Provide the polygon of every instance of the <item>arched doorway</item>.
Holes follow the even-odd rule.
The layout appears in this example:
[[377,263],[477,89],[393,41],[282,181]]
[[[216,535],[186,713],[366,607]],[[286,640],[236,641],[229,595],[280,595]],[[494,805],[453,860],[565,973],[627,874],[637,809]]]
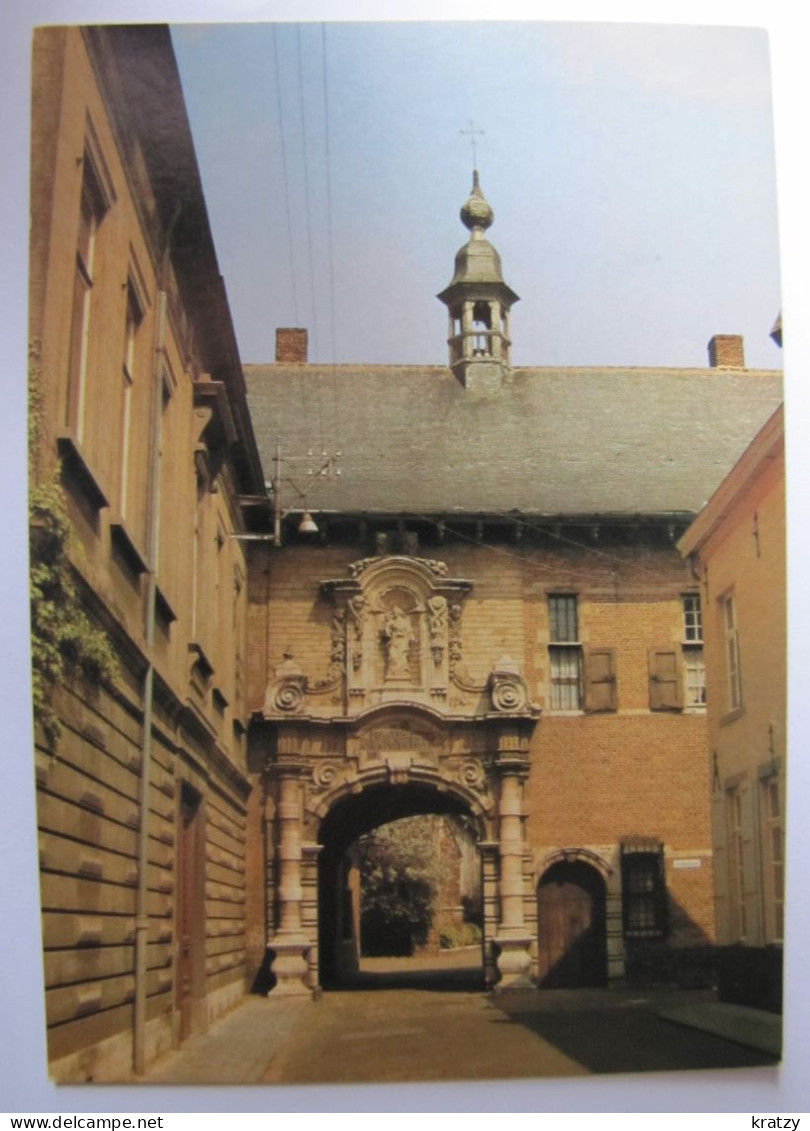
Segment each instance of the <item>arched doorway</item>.
[[595,868],[579,859],[554,863],[543,876],[538,887],[538,982],[544,988],[571,988],[607,985],[606,916],[606,892],[604,880]]
[[[319,982],[325,988],[350,984],[356,980],[360,962],[360,890],[356,861],[357,839],[375,830],[407,817],[434,815],[460,818],[480,837],[484,834],[479,821],[460,798],[447,791],[441,791],[422,784],[409,783],[372,787],[339,800],[324,817],[319,829],[318,904]],[[476,968],[478,981],[483,985],[483,938],[481,956]]]

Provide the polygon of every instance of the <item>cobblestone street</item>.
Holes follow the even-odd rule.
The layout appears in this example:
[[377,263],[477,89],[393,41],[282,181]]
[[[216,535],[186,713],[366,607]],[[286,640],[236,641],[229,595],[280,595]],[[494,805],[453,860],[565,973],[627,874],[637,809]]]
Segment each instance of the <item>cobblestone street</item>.
[[664,1020],[659,1013],[689,1006],[693,1012],[720,1010],[709,991],[657,990],[654,994],[632,989],[522,992],[497,997],[475,990],[475,969],[456,968],[426,960],[376,960],[364,963],[364,974],[354,989],[325,992],[319,1000],[251,998],[201,1038],[194,1038],[181,1050],[165,1058],[146,1078],[153,1083],[251,1083],[306,1084],[472,1080],[581,1076],[599,1073],[745,1067],[774,1064],[774,1056],[705,1031]]

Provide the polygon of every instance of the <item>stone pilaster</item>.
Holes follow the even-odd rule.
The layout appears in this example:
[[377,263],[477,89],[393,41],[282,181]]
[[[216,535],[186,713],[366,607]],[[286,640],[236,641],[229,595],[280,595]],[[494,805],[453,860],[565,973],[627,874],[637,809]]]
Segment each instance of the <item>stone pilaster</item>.
[[528,763],[524,747],[527,743],[518,736],[505,735],[500,739],[497,766],[500,782],[499,821],[500,886],[500,921],[495,943],[498,950],[497,964],[500,980],[496,988],[500,991],[511,989],[529,988],[532,984],[530,979],[532,931],[527,927],[525,915],[524,860],[526,854],[525,833],[525,817],[523,805],[523,785],[528,772]]
[[477,848],[481,858],[483,917],[483,960],[485,985],[492,988],[498,980],[498,970],[493,941],[497,933],[498,915],[499,843],[495,841],[479,841]]
[[302,924],[303,932],[311,941],[307,959],[308,970],[306,978],[307,985],[314,990],[319,986],[318,918],[318,857],[323,847],[316,844],[303,844],[301,869],[302,881]]
[[275,955],[271,968],[278,982],[270,992],[275,996],[305,995],[311,992],[307,983],[309,971],[308,958],[313,943],[305,932],[302,913],[303,898],[302,869],[303,853],[301,839],[303,808],[301,776],[305,771],[305,764],[296,758],[283,755],[273,769],[279,782],[279,798],[277,817],[279,830],[278,863],[279,927],[269,944]]

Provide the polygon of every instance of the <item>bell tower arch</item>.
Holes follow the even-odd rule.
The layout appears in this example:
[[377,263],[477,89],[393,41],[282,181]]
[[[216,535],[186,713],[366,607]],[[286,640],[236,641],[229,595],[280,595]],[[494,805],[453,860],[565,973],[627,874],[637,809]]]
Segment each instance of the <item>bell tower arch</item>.
[[500,256],[486,237],[486,232],[493,222],[494,214],[480,187],[478,169],[473,172],[472,192],[460,211],[461,221],[470,233],[469,241],[457,252],[453,280],[437,297],[447,306],[449,317],[448,343],[450,369],[464,387],[494,391],[499,388],[504,374],[509,370],[511,345],[510,310],[519,297],[504,281]]

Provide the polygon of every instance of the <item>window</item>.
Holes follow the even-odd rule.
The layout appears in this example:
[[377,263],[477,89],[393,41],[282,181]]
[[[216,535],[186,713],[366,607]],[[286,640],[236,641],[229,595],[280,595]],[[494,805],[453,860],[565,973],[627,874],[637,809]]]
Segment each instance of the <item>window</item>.
[[549,597],[549,639],[551,710],[579,710],[582,706],[582,666],[581,647],[578,641],[578,619],[577,598],[573,595],[554,595]]
[[83,173],[78,225],[68,367],[66,418],[65,423],[75,431],[77,441],[82,442],[84,426],[85,393],[91,294],[94,282],[94,269],[97,232],[107,208],[103,194],[89,154],[85,152],[83,163]]
[[131,428],[132,392],[135,372],[138,332],[143,320],[143,311],[133,284],[130,280],[127,285],[127,296],[124,333],[122,373],[123,377],[120,482],[120,496],[119,505],[121,518],[125,518],[127,508],[128,472]]
[[721,599],[721,605],[722,623],[725,647],[727,690],[727,707],[730,712],[740,709],[742,705],[742,696],[737,619],[735,601],[732,593]]
[[683,676],[684,684],[683,705],[687,708],[703,708],[706,704],[706,682],[702,643],[703,639],[701,605],[699,593],[691,593],[682,595],[683,631]]
[[666,913],[667,909],[663,846],[659,841],[635,840],[622,843],[621,863],[624,935],[629,938],[660,938],[666,934]]
[[706,689],[705,666],[702,649],[684,648],[684,706],[693,708],[706,707]]
[[771,931],[773,940],[782,940],[784,935],[784,863],[782,818],[778,776],[771,776],[762,783],[763,797],[763,821],[764,857],[768,874],[766,878],[766,892],[771,911]]
[[729,869],[730,908],[736,927],[736,936],[741,940],[745,939],[748,931],[747,912],[745,894],[745,868],[746,838],[744,830],[744,820],[742,792],[740,788],[734,788],[727,793],[727,834]]
[[703,640],[701,606],[699,593],[684,594],[682,598],[683,606],[684,642],[688,644],[701,644]]

